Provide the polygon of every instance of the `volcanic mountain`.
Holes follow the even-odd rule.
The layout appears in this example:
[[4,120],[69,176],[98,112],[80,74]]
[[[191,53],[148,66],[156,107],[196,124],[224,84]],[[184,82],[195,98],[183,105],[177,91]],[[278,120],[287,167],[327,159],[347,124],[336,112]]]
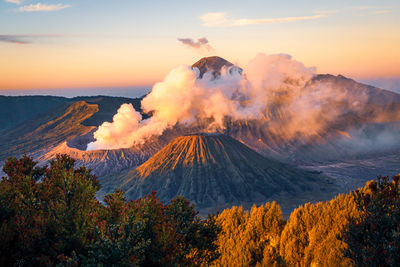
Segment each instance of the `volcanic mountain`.
[[220,57],[216,56],[213,56],[209,57],[205,57],[201,59],[192,65],[192,68],[198,68],[200,72],[199,77],[200,78],[202,78],[205,73],[210,71],[214,78],[218,77],[222,68],[225,67],[229,68],[230,67],[237,68],[239,73],[242,73],[242,69],[235,66],[230,62]]
[[[341,75],[317,74],[302,88],[298,88],[303,95],[320,95],[319,88],[330,88],[334,96],[344,96],[324,99],[317,121],[324,122],[323,126],[315,131],[289,131],[287,126],[297,114],[286,107],[281,95],[274,95],[276,101],[261,113],[258,120],[231,120],[227,117],[223,128],[218,131],[239,141],[264,156],[294,165],[312,166],[326,163],[370,159],[376,169],[372,177],[377,174],[383,174],[387,167],[378,164],[375,160],[378,154],[385,155],[389,152],[399,156],[400,140],[400,95],[389,91],[358,83]],[[0,161],[7,156],[18,156],[26,152],[41,162],[45,162],[60,153],[65,153],[77,159],[77,164],[86,166],[93,169],[103,186],[102,190],[107,193],[107,188],[118,187],[122,182],[119,178],[121,174],[133,169],[140,165],[177,137],[194,133],[208,131],[208,127],[200,122],[191,125],[179,124],[165,130],[161,136],[153,136],[143,144],[124,149],[85,151],[88,143],[94,140],[93,133],[99,125],[106,121],[110,122],[122,103],[132,103],[136,110],[140,111],[140,99],[135,99],[108,97],[82,97],[69,99],[46,97],[0,97],[0,122],[7,122],[10,117],[16,122],[0,125]],[[235,65],[219,57],[209,57],[201,59],[191,66],[199,69],[199,80],[207,72],[212,74],[215,79],[219,77],[224,66],[229,73]],[[358,163],[353,175],[345,169],[343,181],[350,177],[360,177]],[[335,111],[335,115],[325,121],[326,114],[330,114]],[[287,79],[284,86],[291,85],[294,81]],[[303,126],[308,130],[308,121],[304,120]],[[336,164],[334,168],[342,168],[340,164]],[[364,181],[356,187],[363,185]]]
[[283,192],[294,196],[306,191],[325,190],[332,187],[331,182],[328,178],[313,172],[302,170],[264,157],[238,141],[228,136],[220,134],[195,134],[178,137],[140,166],[122,176],[123,183],[121,187],[130,199],[136,199],[157,190],[158,197],[167,202],[176,196],[182,195],[194,202],[199,208],[212,207],[229,203],[240,204],[246,202],[257,203],[269,200],[275,195]]

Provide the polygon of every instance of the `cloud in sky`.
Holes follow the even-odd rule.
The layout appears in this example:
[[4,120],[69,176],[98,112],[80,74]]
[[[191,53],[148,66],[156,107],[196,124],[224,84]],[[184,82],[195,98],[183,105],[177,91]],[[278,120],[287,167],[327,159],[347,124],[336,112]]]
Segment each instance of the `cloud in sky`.
[[349,9],[360,10],[364,10],[379,9],[384,9],[387,7],[385,6],[357,6],[359,7],[354,7]]
[[4,0],[5,2],[10,3],[16,4],[19,5],[21,4],[22,0]]
[[1,35],[0,33],[0,42],[16,44],[29,44],[41,42],[45,41],[46,39],[55,38],[73,37],[73,35],[52,34],[13,34]]
[[31,42],[27,42],[29,41],[24,40],[23,36],[17,35],[0,35],[0,42],[3,42],[17,44],[27,44]]
[[312,20],[321,18],[326,16],[327,12],[319,12],[314,15],[306,16],[285,17],[273,18],[261,18],[257,19],[239,18],[240,19],[234,18],[229,18],[225,12],[217,12],[213,13],[206,13],[199,18],[203,21],[203,26],[210,27],[226,27],[243,26],[250,25],[265,24],[280,23],[297,21]]
[[198,49],[204,49],[208,51],[214,50],[213,49],[209,43],[207,38],[203,37],[198,39],[197,42],[190,38],[178,38],[178,41],[182,43],[184,45],[191,48]]
[[18,9],[21,12],[28,12],[47,11],[55,11],[64,9],[70,7],[71,5],[64,4],[58,3],[60,4],[50,4],[52,5],[38,3],[36,4],[32,4],[23,6]]
[[378,10],[373,13],[377,14],[386,14],[392,12],[389,10]]

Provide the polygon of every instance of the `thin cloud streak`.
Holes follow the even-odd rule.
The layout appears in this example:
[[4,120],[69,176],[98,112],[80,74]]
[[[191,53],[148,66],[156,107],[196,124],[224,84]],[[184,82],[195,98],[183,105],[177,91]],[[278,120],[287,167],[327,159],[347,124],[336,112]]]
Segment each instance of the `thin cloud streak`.
[[385,6],[358,6],[360,7],[356,7],[352,9],[359,10],[364,10],[379,9],[384,9],[388,7]]
[[30,44],[40,42],[42,42],[47,39],[52,38],[60,38],[75,37],[76,35],[55,34],[4,34],[0,34],[0,42],[18,44]]
[[210,27],[229,27],[242,26],[263,24],[267,24],[282,23],[298,21],[313,20],[322,18],[326,16],[327,12],[320,12],[314,15],[306,16],[287,17],[273,18],[249,19],[245,18],[239,19],[228,18],[225,12],[217,12],[213,13],[206,13],[199,18],[203,21],[203,26]]
[[0,35],[0,42],[10,43],[23,45],[24,44],[28,44],[31,43],[25,40],[24,41],[24,36],[14,35]]
[[38,3],[36,4],[26,5],[19,8],[18,11],[23,12],[29,12],[48,11],[54,11],[61,10],[66,8],[71,7],[71,5],[67,5],[59,3],[59,4],[50,5]]
[[191,48],[198,49],[204,49],[208,51],[214,50],[213,49],[209,43],[208,39],[204,37],[198,39],[197,42],[190,38],[178,38],[178,41],[182,43],[184,45]]
[[289,23],[288,22],[302,21],[319,19],[327,16],[331,14],[339,13],[349,11],[362,11],[375,10],[372,14],[383,14],[390,13],[389,7],[385,6],[359,6],[357,7],[347,7],[345,8],[327,11],[328,10],[313,10],[314,15],[304,16],[283,17],[273,18],[262,18],[258,19],[240,18],[231,18],[224,12],[211,12],[205,14],[199,17],[203,22],[202,26],[211,27],[229,27],[242,26],[264,24]]
[[374,14],[386,14],[392,12],[389,10],[377,10],[379,11],[375,11]]
[[19,5],[23,2],[20,0],[4,0],[4,2],[15,4]]
[[330,14],[342,13],[347,12],[365,12],[365,11],[369,12],[372,10],[376,10],[376,11],[372,13],[377,14],[379,14],[381,10],[382,11],[387,11],[391,12],[388,10],[392,7],[384,6],[355,6],[351,7],[346,7],[338,9],[332,10],[327,11],[327,10],[322,11],[320,10],[314,10],[314,12],[319,13],[323,13],[327,15]]

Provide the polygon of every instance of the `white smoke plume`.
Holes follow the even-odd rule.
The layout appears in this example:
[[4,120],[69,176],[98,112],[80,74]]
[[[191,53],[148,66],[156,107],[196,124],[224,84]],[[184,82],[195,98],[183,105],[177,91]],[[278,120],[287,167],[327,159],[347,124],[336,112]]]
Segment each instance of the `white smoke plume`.
[[106,122],[102,124],[94,134],[96,141],[88,144],[88,150],[101,149],[127,148],[136,143],[142,143],[149,137],[153,135],[160,135],[167,128],[173,126],[178,123],[189,125],[199,119],[213,118],[215,125],[222,126],[224,116],[230,114],[236,117],[246,117],[241,112],[240,102],[230,99],[235,87],[244,79],[239,73],[227,74],[226,69],[222,70],[221,79],[213,79],[212,75],[207,73],[201,80],[197,79],[199,73],[198,69],[193,69],[189,66],[181,66],[172,70],[166,77],[163,82],[156,83],[153,87],[151,93],[142,100],[142,107],[145,112],[152,112],[153,116],[149,119],[143,120],[140,114],[134,110],[132,105],[123,104],[114,117],[112,123]]
[[98,149],[102,149],[104,148],[111,149],[129,147],[132,145],[132,137],[128,137],[127,134],[136,132],[140,128],[139,124],[142,119],[141,114],[135,110],[131,104],[122,104],[115,115],[113,117],[113,122],[104,122],[93,135],[96,140],[101,140],[101,143],[97,142],[91,143],[88,146],[87,150]]
[[[318,135],[339,117],[341,113],[350,110],[358,110],[357,102],[349,102],[345,91],[341,91],[327,85],[319,85],[309,86],[311,80],[315,73],[315,68],[309,68],[285,54],[271,55],[259,54],[244,67],[242,75],[237,67],[223,67],[219,76],[215,78],[212,72],[206,72],[200,80],[198,69],[183,65],[172,70],[163,81],[155,84],[151,92],[142,101],[142,107],[145,112],[151,112],[153,117],[143,120],[140,114],[133,109],[132,105],[125,104],[121,106],[111,123],[107,122],[103,123],[94,134],[96,141],[88,144],[88,150],[97,149],[104,149],[127,148],[137,144],[144,143],[149,137],[161,135],[166,129],[176,125],[189,126],[196,123],[207,121],[203,131],[214,131],[224,129],[227,117],[232,121],[257,121],[262,129],[287,139],[297,136],[309,136]],[[362,101],[362,94],[358,100]],[[341,106],[336,110],[334,106]]]

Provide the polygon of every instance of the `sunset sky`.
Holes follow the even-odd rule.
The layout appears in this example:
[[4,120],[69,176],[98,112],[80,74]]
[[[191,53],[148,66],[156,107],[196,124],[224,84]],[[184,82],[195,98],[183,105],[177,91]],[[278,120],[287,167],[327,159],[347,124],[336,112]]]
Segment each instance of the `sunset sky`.
[[400,0],[357,0],[323,1],[319,0],[243,1],[205,1],[172,0],[148,1],[122,0],[0,0],[0,90],[11,89],[29,89],[150,86],[164,77],[170,69],[181,64],[192,64],[203,56],[218,55],[236,64],[244,65],[259,52],[267,54],[285,53],[308,66],[316,66],[318,73],[342,74],[351,78],[368,80],[400,77]]

